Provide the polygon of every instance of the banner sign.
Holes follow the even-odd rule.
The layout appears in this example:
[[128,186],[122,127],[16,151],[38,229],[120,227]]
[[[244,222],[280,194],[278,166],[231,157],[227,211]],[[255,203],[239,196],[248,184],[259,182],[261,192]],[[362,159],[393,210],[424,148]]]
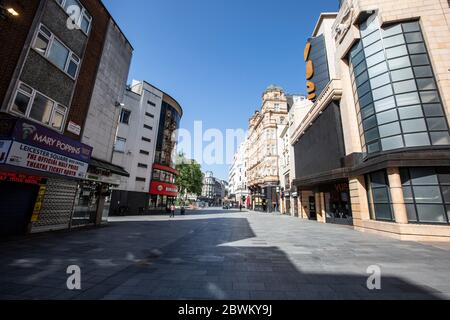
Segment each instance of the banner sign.
[[5,140],[0,140],[0,164],[3,164],[6,160],[7,155],[10,147],[11,145],[11,141]]
[[74,178],[83,179],[87,173],[88,163],[84,162],[42,149],[18,142],[13,142],[12,146],[6,161],[6,164],[35,170]]
[[178,194],[178,190],[176,185],[169,184],[161,182],[152,182],[151,185],[150,189],[150,193],[154,195],[163,195],[176,197]]
[[12,139],[28,145],[40,148],[83,162],[89,163],[92,155],[93,148],[87,145],[81,143],[52,130],[37,124],[20,119],[16,123],[13,134]]

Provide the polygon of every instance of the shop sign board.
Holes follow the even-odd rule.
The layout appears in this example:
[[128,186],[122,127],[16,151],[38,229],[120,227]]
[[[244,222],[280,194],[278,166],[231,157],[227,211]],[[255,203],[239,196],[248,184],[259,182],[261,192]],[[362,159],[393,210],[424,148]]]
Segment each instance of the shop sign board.
[[69,138],[59,133],[40,125],[20,119],[18,119],[13,132],[12,140],[20,142],[24,144],[37,147],[73,159],[83,162],[89,163],[92,155],[93,148],[89,146]]
[[11,145],[11,141],[7,140],[0,140],[0,164],[2,164],[6,161],[7,155]]
[[178,194],[178,190],[176,185],[169,184],[160,182],[152,182],[151,184],[150,193],[154,195],[163,195],[176,197]]
[[73,178],[82,179],[85,177],[88,167],[88,163],[82,161],[39,148],[37,147],[14,141],[12,145],[5,164],[49,173]]
[[16,173],[14,172],[0,172],[0,182],[4,181],[5,182],[23,183],[28,184],[44,184],[46,183],[46,179],[42,177]]

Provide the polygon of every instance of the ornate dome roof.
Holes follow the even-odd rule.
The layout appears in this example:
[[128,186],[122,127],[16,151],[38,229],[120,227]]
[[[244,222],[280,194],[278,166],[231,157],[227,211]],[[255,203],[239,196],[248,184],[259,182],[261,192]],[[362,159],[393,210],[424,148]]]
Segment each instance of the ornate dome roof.
[[281,87],[273,84],[268,87],[267,88],[264,93],[266,94],[267,93],[276,91],[277,92],[283,92],[284,94],[284,91],[282,87]]

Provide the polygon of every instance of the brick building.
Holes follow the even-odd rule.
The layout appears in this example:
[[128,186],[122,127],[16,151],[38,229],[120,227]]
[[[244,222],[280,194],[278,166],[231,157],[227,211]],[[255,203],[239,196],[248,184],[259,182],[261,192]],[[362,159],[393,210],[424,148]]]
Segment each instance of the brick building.
[[[68,228],[72,225],[75,211],[83,212],[83,224],[100,223],[110,186],[114,184],[114,175],[127,175],[124,170],[110,164],[112,157],[112,145],[118,115],[117,106],[121,103],[133,49],[100,0],[5,0],[4,5],[15,9],[19,15],[0,20],[0,39],[4,45],[0,51],[0,80],[1,130],[0,135],[3,158],[0,162],[0,205],[1,235],[18,234]],[[103,132],[111,132],[111,138],[93,142],[92,127],[104,128]],[[116,56],[121,56],[121,60],[115,61]],[[104,101],[103,105],[97,102]]]

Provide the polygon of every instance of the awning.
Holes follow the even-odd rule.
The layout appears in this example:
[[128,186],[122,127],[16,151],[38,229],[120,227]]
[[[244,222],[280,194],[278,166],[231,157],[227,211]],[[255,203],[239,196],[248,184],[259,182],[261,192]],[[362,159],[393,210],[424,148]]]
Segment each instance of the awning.
[[92,167],[96,167],[110,172],[121,176],[128,177],[131,175],[121,167],[98,159],[92,158],[91,157],[90,166]]

